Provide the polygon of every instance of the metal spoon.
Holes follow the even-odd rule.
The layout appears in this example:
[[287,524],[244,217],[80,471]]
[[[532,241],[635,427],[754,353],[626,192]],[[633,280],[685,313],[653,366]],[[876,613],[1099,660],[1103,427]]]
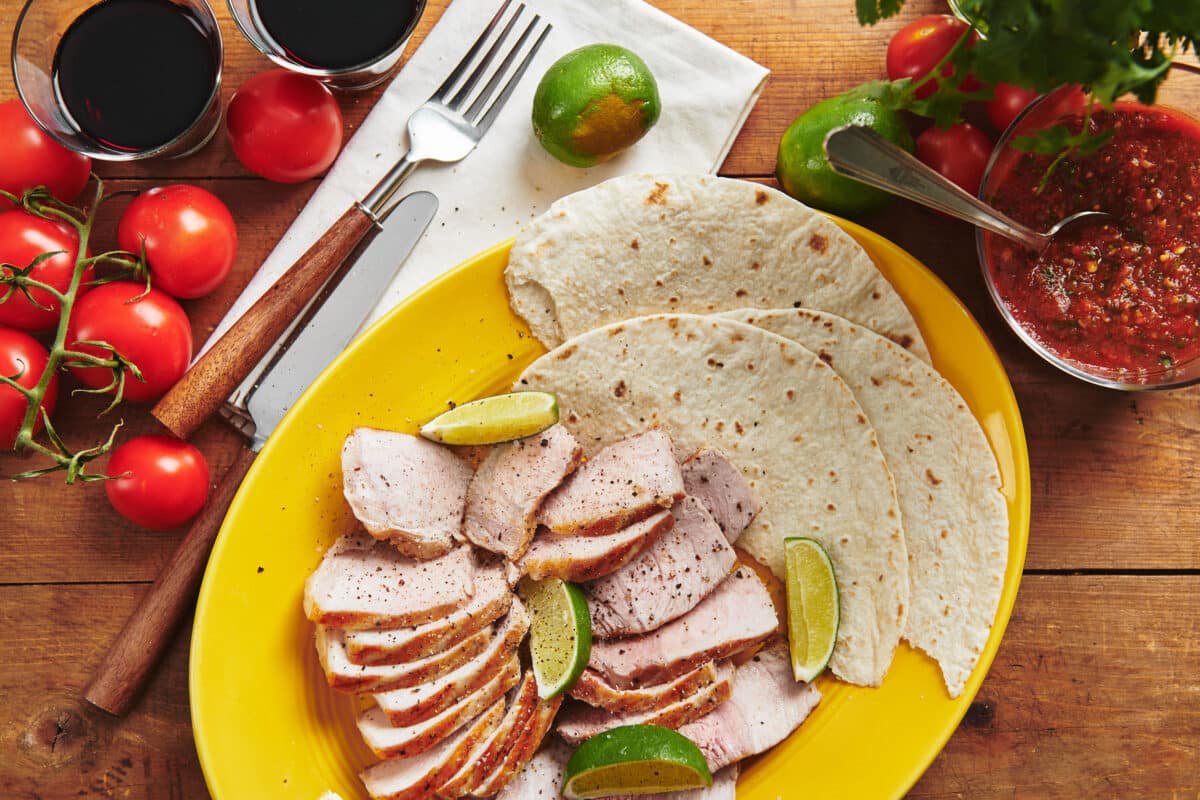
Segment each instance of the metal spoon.
[[1067,226],[1086,220],[1095,222],[1112,219],[1111,213],[1096,211],[1082,211],[1064,218],[1044,232],[1034,230],[1012,219],[964,190],[869,128],[849,125],[833,129],[825,137],[824,148],[830,164],[836,172],[971,223],[1039,251]]

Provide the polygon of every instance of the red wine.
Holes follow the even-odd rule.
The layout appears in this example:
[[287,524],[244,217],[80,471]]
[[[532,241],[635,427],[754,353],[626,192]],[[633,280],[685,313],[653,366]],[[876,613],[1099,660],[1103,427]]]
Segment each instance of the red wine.
[[187,7],[164,0],[105,0],[81,14],[66,30],[55,53],[53,68],[56,91],[65,110],[82,132],[104,145],[127,151],[147,150],[165,144],[186,131],[204,112],[219,78],[219,58],[198,15]]
[[296,61],[316,68],[338,70],[364,65],[374,61],[407,38],[419,17],[425,0],[254,0],[254,7],[263,31]]

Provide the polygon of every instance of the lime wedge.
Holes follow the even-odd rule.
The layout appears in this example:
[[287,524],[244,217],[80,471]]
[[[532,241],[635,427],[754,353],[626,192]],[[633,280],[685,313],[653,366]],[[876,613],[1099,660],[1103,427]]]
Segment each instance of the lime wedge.
[[836,642],[840,616],[838,592],[832,563],[827,553],[817,541],[808,538],[792,537],[784,540],[790,652],[794,676],[797,681],[811,682],[827,667]]
[[588,663],[591,647],[591,628],[590,615],[586,599],[578,586],[553,577],[536,582],[527,578],[521,582],[518,591],[525,600],[531,616],[530,637],[530,652],[533,669],[540,697],[544,699],[555,697],[573,685]]
[[420,434],[429,440],[452,445],[482,445],[499,443],[534,435],[554,425],[559,419],[557,397],[551,393],[532,391],[497,395],[470,402],[446,411],[421,427]]
[[610,729],[585,741],[569,759],[564,775],[563,795],[570,800],[607,797],[614,795],[644,795],[710,787],[713,782],[705,757],[693,742],[678,732],[654,725],[627,725]]

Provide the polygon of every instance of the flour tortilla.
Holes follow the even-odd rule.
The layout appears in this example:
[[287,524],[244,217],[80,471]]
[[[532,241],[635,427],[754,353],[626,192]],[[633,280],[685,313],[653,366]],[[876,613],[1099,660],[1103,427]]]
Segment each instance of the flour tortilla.
[[903,637],[939,662],[950,697],[959,696],[987,641],[1000,599],[1008,552],[1008,519],[998,466],[981,427],[955,389],[933,369],[884,338],[835,315],[805,309],[731,312],[728,316],[788,338],[817,353],[847,383],[874,426],[882,452],[894,476],[909,560],[910,599]]
[[810,351],[784,338],[732,320],[692,315],[659,315],[620,322],[576,337],[532,363],[518,381],[515,388],[556,392],[563,419],[588,453],[624,436],[657,425],[668,431],[681,455],[707,445],[723,451],[745,474],[763,508],[737,544],[783,577],[783,537],[807,535],[820,541],[833,559],[841,601],[841,624],[831,664],[834,674],[855,685],[879,685],[891,661],[908,605],[907,561],[893,482],[867,418],[842,380]]
[[700,314],[746,308],[820,307],[862,324],[909,348],[917,356],[928,361],[928,351],[906,306],[860,245],[825,216],[769,187],[744,181],[701,175],[633,175],[616,178],[560,199],[518,236],[505,273],[511,305],[529,324],[535,336],[548,348],[602,325],[642,315],[668,312]]

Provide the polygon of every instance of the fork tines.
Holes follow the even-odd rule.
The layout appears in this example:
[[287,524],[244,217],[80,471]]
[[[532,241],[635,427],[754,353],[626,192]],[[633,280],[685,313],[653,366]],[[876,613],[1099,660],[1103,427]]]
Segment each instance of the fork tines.
[[[431,98],[458,112],[482,135],[488,128],[521,78],[553,26],[543,22],[537,13],[521,30],[513,44],[505,49],[526,7],[524,3],[518,4],[499,33],[495,32],[512,4],[510,0],[504,0],[486,28]],[[486,46],[486,52],[476,62],[476,58]],[[484,86],[476,91],[477,85],[485,78]],[[498,56],[499,64],[493,70],[492,65]],[[527,44],[536,35],[531,44]]]

